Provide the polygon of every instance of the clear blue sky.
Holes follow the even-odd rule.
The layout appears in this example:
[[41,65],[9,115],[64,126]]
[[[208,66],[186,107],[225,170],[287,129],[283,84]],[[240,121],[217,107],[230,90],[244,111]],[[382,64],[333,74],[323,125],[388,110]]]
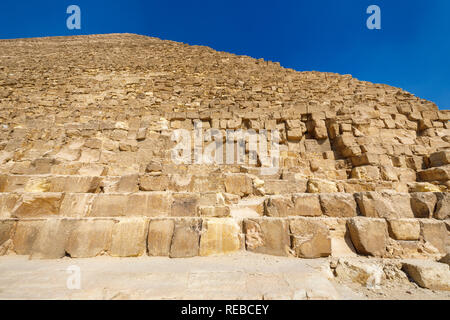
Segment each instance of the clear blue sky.
[[[193,44],[210,46],[215,49],[279,62],[284,66],[301,71],[312,70],[351,74],[358,79],[397,86],[436,103],[442,109],[450,109],[450,0],[288,0],[269,1],[237,0],[199,0],[195,1],[151,0],[130,0],[124,1],[102,0],[72,0],[38,1],[2,0],[0,4],[0,39],[10,38],[123,32],[136,33]],[[68,30],[66,26],[66,9],[71,3],[81,7],[81,30]],[[381,30],[368,30],[366,26],[366,8],[373,3],[381,8]]]

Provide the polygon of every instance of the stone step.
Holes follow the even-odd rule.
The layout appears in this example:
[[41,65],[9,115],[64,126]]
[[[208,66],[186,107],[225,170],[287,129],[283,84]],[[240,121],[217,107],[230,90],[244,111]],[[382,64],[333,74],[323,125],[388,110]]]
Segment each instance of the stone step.
[[293,256],[303,258],[314,258],[330,256],[339,257],[362,255],[390,258],[418,258],[439,259],[448,254],[446,244],[449,234],[444,222],[431,219],[387,219],[359,217],[347,218],[313,217],[278,218],[265,217],[240,219],[228,218],[170,217],[166,218],[130,217],[114,218],[60,218],[38,219],[0,219],[0,255],[9,254],[29,255],[33,258],[60,258],[67,256],[75,258],[90,257],[107,254],[121,257],[146,255],[155,256],[168,256],[174,258],[223,254],[242,250],[279,256]]
[[233,194],[210,192],[169,192],[149,191],[150,192],[118,193],[102,193],[26,192],[0,193],[0,218],[65,217],[118,217],[122,216],[167,217],[193,217],[198,216],[221,217],[234,216],[238,217],[265,216],[273,217],[306,216],[352,217],[361,216],[392,219],[393,218],[433,218],[444,220],[450,218],[450,193],[417,192],[419,193],[373,192],[347,193],[301,193],[242,198]]
[[[376,191],[391,190],[399,192],[436,191],[444,191],[437,185],[426,182],[366,181],[358,179],[339,180],[311,178],[294,173],[283,173],[282,179],[271,176],[259,176],[247,173],[233,173],[216,172],[207,174],[166,174],[162,173],[138,174],[115,176],[63,175],[48,174],[30,175],[24,175],[6,174],[0,175],[0,192],[59,192],[82,193],[103,193],[153,191],[196,192],[225,192],[241,196],[256,195],[274,195],[294,193],[325,193],[344,192],[351,193],[367,191]],[[443,167],[429,169],[423,172],[442,170]]]

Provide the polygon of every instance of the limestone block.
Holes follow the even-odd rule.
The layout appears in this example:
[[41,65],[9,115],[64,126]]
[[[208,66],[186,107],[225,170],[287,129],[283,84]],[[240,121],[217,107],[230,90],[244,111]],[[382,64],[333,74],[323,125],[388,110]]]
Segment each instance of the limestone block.
[[264,180],[264,188],[265,194],[272,195],[284,194],[295,193],[302,193],[306,192],[307,188],[307,179],[299,179],[295,181],[283,180]]
[[31,255],[34,243],[38,235],[40,229],[44,226],[45,222],[44,220],[22,220],[17,222],[16,228],[15,232],[13,236],[13,240],[14,252],[19,255]]
[[447,264],[440,263],[432,261],[409,261],[404,263],[402,269],[421,287],[433,290],[443,290],[450,291],[450,270]]
[[388,227],[389,233],[391,237],[397,240],[419,240],[420,236],[420,225],[419,220],[415,219],[391,219],[387,221],[388,223]]
[[200,216],[205,217],[229,217],[230,215],[230,208],[227,206],[203,206],[199,208],[200,214]]
[[450,164],[450,150],[445,150],[441,151],[432,153],[429,157],[430,163],[432,167],[436,167],[445,165]]
[[246,246],[247,250],[258,253],[281,256],[288,256],[290,249],[289,224],[288,221],[281,219],[267,218],[265,219],[248,219],[244,220],[244,227]]
[[323,213],[324,214],[331,217],[352,217],[357,215],[357,209],[356,202],[354,198],[353,194],[343,193],[321,193],[320,196],[320,202]]
[[322,211],[320,203],[318,194],[295,194],[292,198],[293,203],[294,207],[291,211],[292,215],[305,216],[318,216],[322,215]]
[[291,243],[296,256],[302,258],[311,258],[326,257],[331,254],[331,240],[328,228],[325,224],[320,221],[305,219],[294,219],[290,221]]
[[224,254],[239,251],[241,242],[240,239],[240,227],[235,219],[227,218],[208,218],[203,221],[202,228],[202,232],[200,240],[200,256],[207,256],[215,254]]
[[387,230],[386,221],[382,219],[376,219],[361,217],[356,217],[348,220],[347,224],[352,242],[358,253],[365,255],[378,256],[382,256],[386,253],[387,239]]
[[17,202],[11,213],[11,217],[23,218],[42,217],[53,216],[58,215],[63,195],[60,193],[27,193],[23,194]]
[[293,214],[293,204],[291,196],[287,196],[275,195],[277,196],[272,196],[268,198],[264,202],[264,209],[265,215],[272,217],[286,217]]
[[97,194],[93,200],[91,208],[87,215],[91,217],[105,217],[124,216],[126,215],[127,201],[127,194]]
[[351,174],[351,178],[368,181],[376,181],[380,180],[380,171],[378,167],[374,166],[360,166],[362,167],[357,167],[353,168]]
[[76,220],[68,219],[48,219],[43,221],[33,242],[30,253],[32,259],[56,259],[64,257],[66,253],[65,248],[70,235],[75,225]]
[[448,237],[448,232],[445,225],[444,221],[438,221],[431,219],[421,219],[420,221],[421,231],[421,235],[425,241],[430,243],[432,245],[442,254],[446,254],[446,241]]
[[90,205],[94,200],[96,196],[95,194],[67,193],[69,194],[65,194],[62,200],[59,215],[62,217],[85,217],[88,213],[88,209]]
[[76,220],[66,245],[66,251],[68,255],[73,258],[81,258],[94,257],[105,253],[110,249],[112,232],[115,221],[113,220],[99,219],[84,219],[80,220]]
[[[58,176],[56,177],[52,177],[48,179],[49,191],[54,192],[82,193],[94,193],[98,191],[101,183],[101,177],[94,177],[84,176],[86,177],[78,176],[73,177],[71,176]],[[40,192],[45,192],[44,190]],[[33,192],[32,190],[28,192]]]
[[438,199],[433,216],[436,219],[444,220],[450,218],[450,194],[448,193],[437,193],[437,199]]
[[366,261],[362,261],[354,259],[346,259],[342,258],[338,260],[338,262],[335,271],[337,277],[341,280],[347,281],[351,281],[366,286],[376,286],[382,284],[386,279],[385,273],[383,271],[383,267],[376,263],[371,263]]
[[415,218],[431,218],[434,212],[437,201],[437,197],[436,194],[429,192],[423,192],[419,193],[411,193],[411,205]]
[[169,256],[171,244],[172,239],[174,230],[175,222],[173,219],[156,219],[150,221],[148,232],[147,244],[148,254],[151,256]]
[[0,220],[0,256],[8,253],[8,249],[9,250],[12,243],[12,239],[14,234],[17,222],[14,220]]
[[128,174],[130,175],[125,175],[121,176],[117,184],[116,190],[114,191],[119,192],[136,192],[139,190],[138,183],[138,178],[139,178],[138,174]]
[[178,219],[175,221],[174,232],[171,244],[169,256],[173,258],[177,258],[198,256],[199,252],[199,247],[200,233],[202,226],[202,220],[194,218],[186,218],[184,219]]
[[139,189],[143,191],[164,191],[168,189],[169,185],[169,179],[167,175],[143,175],[139,177]]
[[421,181],[446,181],[450,179],[450,165],[446,165],[440,167],[432,168],[417,172],[418,179]]
[[245,196],[253,193],[253,190],[252,179],[248,176],[244,174],[233,174],[231,175],[227,175],[224,182],[225,184],[225,189],[227,193],[230,193],[235,194],[241,196]]
[[410,195],[406,193],[386,192],[361,192],[354,195],[362,215],[367,217],[388,218],[413,218],[414,216],[411,206]]
[[310,193],[331,193],[338,192],[337,186],[335,182],[326,180],[318,179],[310,179],[308,182],[307,188],[307,192]]
[[8,193],[0,193],[0,218],[8,218],[10,217],[13,210],[17,201],[19,200],[20,196],[16,194]]
[[194,194],[185,194],[182,193],[178,194],[173,194],[173,201],[170,208],[170,216],[175,217],[191,216],[192,217],[197,215],[199,203],[199,199],[198,195]]
[[112,256],[127,257],[133,257],[140,256],[146,253],[146,241],[148,226],[148,219],[144,218],[133,218],[129,219],[123,219],[114,224],[112,231],[112,235],[111,246],[108,253]]

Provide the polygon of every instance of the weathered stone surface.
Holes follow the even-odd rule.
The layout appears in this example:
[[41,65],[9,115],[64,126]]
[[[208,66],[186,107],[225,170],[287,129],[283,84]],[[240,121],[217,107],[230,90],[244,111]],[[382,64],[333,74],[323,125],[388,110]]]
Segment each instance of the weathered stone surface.
[[414,216],[411,205],[410,195],[405,193],[383,192],[361,192],[354,195],[362,215],[367,217],[388,218],[413,218]]
[[230,193],[235,194],[241,196],[252,194],[253,190],[253,188],[252,179],[248,176],[244,174],[233,174],[231,175],[227,175],[224,182],[225,184],[225,189],[227,193]]
[[435,290],[443,290],[450,291],[450,270],[447,264],[440,263],[432,261],[408,261],[403,264],[403,270],[420,286],[424,288]]
[[272,196],[266,199],[264,203],[264,209],[265,215],[272,217],[286,217],[294,213],[293,210],[293,204],[291,196],[283,196]]
[[148,254],[151,256],[169,256],[172,239],[174,230],[175,222],[173,219],[157,219],[155,220],[151,220],[149,225],[147,243]]
[[433,168],[428,169],[421,171],[418,172],[418,178],[422,181],[448,181],[450,178],[450,165],[445,165],[445,166]]
[[436,219],[444,220],[450,218],[450,194],[448,193],[438,193],[437,196],[437,202],[433,216]]
[[296,256],[302,258],[312,258],[325,257],[331,255],[331,238],[327,226],[320,221],[307,219],[296,219],[290,221],[291,243]]
[[16,204],[14,208],[11,213],[11,217],[24,218],[42,217],[53,216],[58,215],[62,199],[62,193],[30,193],[28,194],[23,194]]
[[79,194],[75,193],[73,194],[65,194],[62,200],[59,213],[59,216],[64,217],[83,217],[88,214],[88,210],[91,204],[96,196],[95,194]]
[[210,218],[203,220],[202,231],[200,241],[200,256],[207,256],[217,254],[224,254],[234,252],[239,250],[241,245],[240,236],[240,227],[236,220],[229,218]]
[[174,199],[170,209],[170,216],[175,217],[191,216],[192,217],[197,215],[199,203],[199,199],[198,195],[192,194],[175,194],[173,197]]
[[115,223],[112,230],[112,238],[109,253],[111,256],[126,257],[133,257],[140,256],[146,253],[146,242],[148,227],[148,219],[144,218],[130,218],[125,220],[121,220]]
[[411,205],[413,213],[416,218],[431,218],[433,215],[437,201],[437,195],[429,192],[425,193],[411,193]]
[[335,271],[337,277],[341,280],[350,281],[361,284],[367,287],[371,288],[375,288],[383,283],[386,279],[382,266],[375,263],[371,263],[366,261],[362,261],[354,259],[349,259],[339,258]]
[[171,244],[169,256],[173,258],[193,257],[199,255],[199,247],[200,233],[202,225],[201,219],[190,218],[192,219],[178,219],[175,221],[174,232]]
[[357,215],[357,206],[353,194],[339,193],[333,193],[327,194],[323,193],[325,194],[320,194],[320,202],[323,214],[332,217],[352,217]]
[[448,237],[448,232],[444,222],[430,219],[421,219],[420,222],[421,230],[421,234],[424,240],[434,246],[440,253],[445,254],[446,252],[446,241]]
[[389,233],[391,237],[397,240],[419,240],[420,236],[420,224],[418,220],[414,219],[391,219],[387,221],[388,223],[388,227]]
[[204,206],[199,208],[200,212],[200,216],[205,217],[229,217],[230,215],[230,208],[227,206]]
[[310,193],[329,193],[338,192],[337,188],[336,183],[335,183],[331,181],[320,179],[309,179],[307,187],[307,191]]
[[319,195],[315,194],[295,194],[292,198],[293,204],[294,206],[292,210],[293,215],[304,216],[318,216],[322,215],[322,211],[319,199]]
[[23,220],[17,222],[16,229],[13,238],[13,244],[15,253],[21,255],[31,255],[33,251],[32,251],[34,243],[38,235],[39,232],[43,227],[46,221],[42,220]]
[[0,220],[0,256],[6,254],[12,245],[12,240],[11,240],[14,234],[17,222],[13,220]]
[[66,253],[65,248],[70,235],[75,225],[75,220],[67,219],[48,219],[43,221],[41,226],[33,242],[30,253],[32,259],[52,259],[64,257]]
[[244,230],[247,250],[258,253],[275,255],[280,256],[285,256],[289,255],[290,247],[289,228],[289,224],[286,220],[270,218],[271,219],[248,219],[244,220]]
[[430,155],[429,160],[430,158],[430,163],[432,167],[436,167],[445,165],[450,164],[450,150],[445,150],[443,151],[435,152]]
[[165,175],[144,175],[139,177],[139,189],[143,191],[165,191],[168,189],[169,185],[169,178]]
[[348,226],[352,242],[358,252],[359,253],[364,255],[381,256],[385,255],[387,243],[387,228],[385,220],[379,219],[370,219],[362,217],[356,217],[348,220]]
[[16,203],[19,199],[19,195],[15,194],[7,193],[0,193],[0,218],[10,218],[13,211]]
[[73,258],[81,258],[94,257],[106,253],[110,249],[112,232],[115,221],[104,219],[85,219],[81,220],[77,220],[70,235],[66,245],[66,251],[69,256]]

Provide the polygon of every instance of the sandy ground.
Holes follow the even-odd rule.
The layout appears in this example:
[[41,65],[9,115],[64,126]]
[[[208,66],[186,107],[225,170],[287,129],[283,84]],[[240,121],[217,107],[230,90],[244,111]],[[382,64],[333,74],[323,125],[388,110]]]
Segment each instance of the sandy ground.
[[[421,299],[450,299],[450,292],[433,291],[420,288],[414,283],[388,283],[377,289],[370,289],[355,283],[343,283],[334,278],[330,272],[328,259],[314,259],[310,260],[259,255],[246,252],[226,256],[173,259],[158,257],[125,258],[99,257],[86,259],[30,260],[23,256],[0,256],[0,299]],[[77,276],[79,270],[80,285],[77,289]]]

